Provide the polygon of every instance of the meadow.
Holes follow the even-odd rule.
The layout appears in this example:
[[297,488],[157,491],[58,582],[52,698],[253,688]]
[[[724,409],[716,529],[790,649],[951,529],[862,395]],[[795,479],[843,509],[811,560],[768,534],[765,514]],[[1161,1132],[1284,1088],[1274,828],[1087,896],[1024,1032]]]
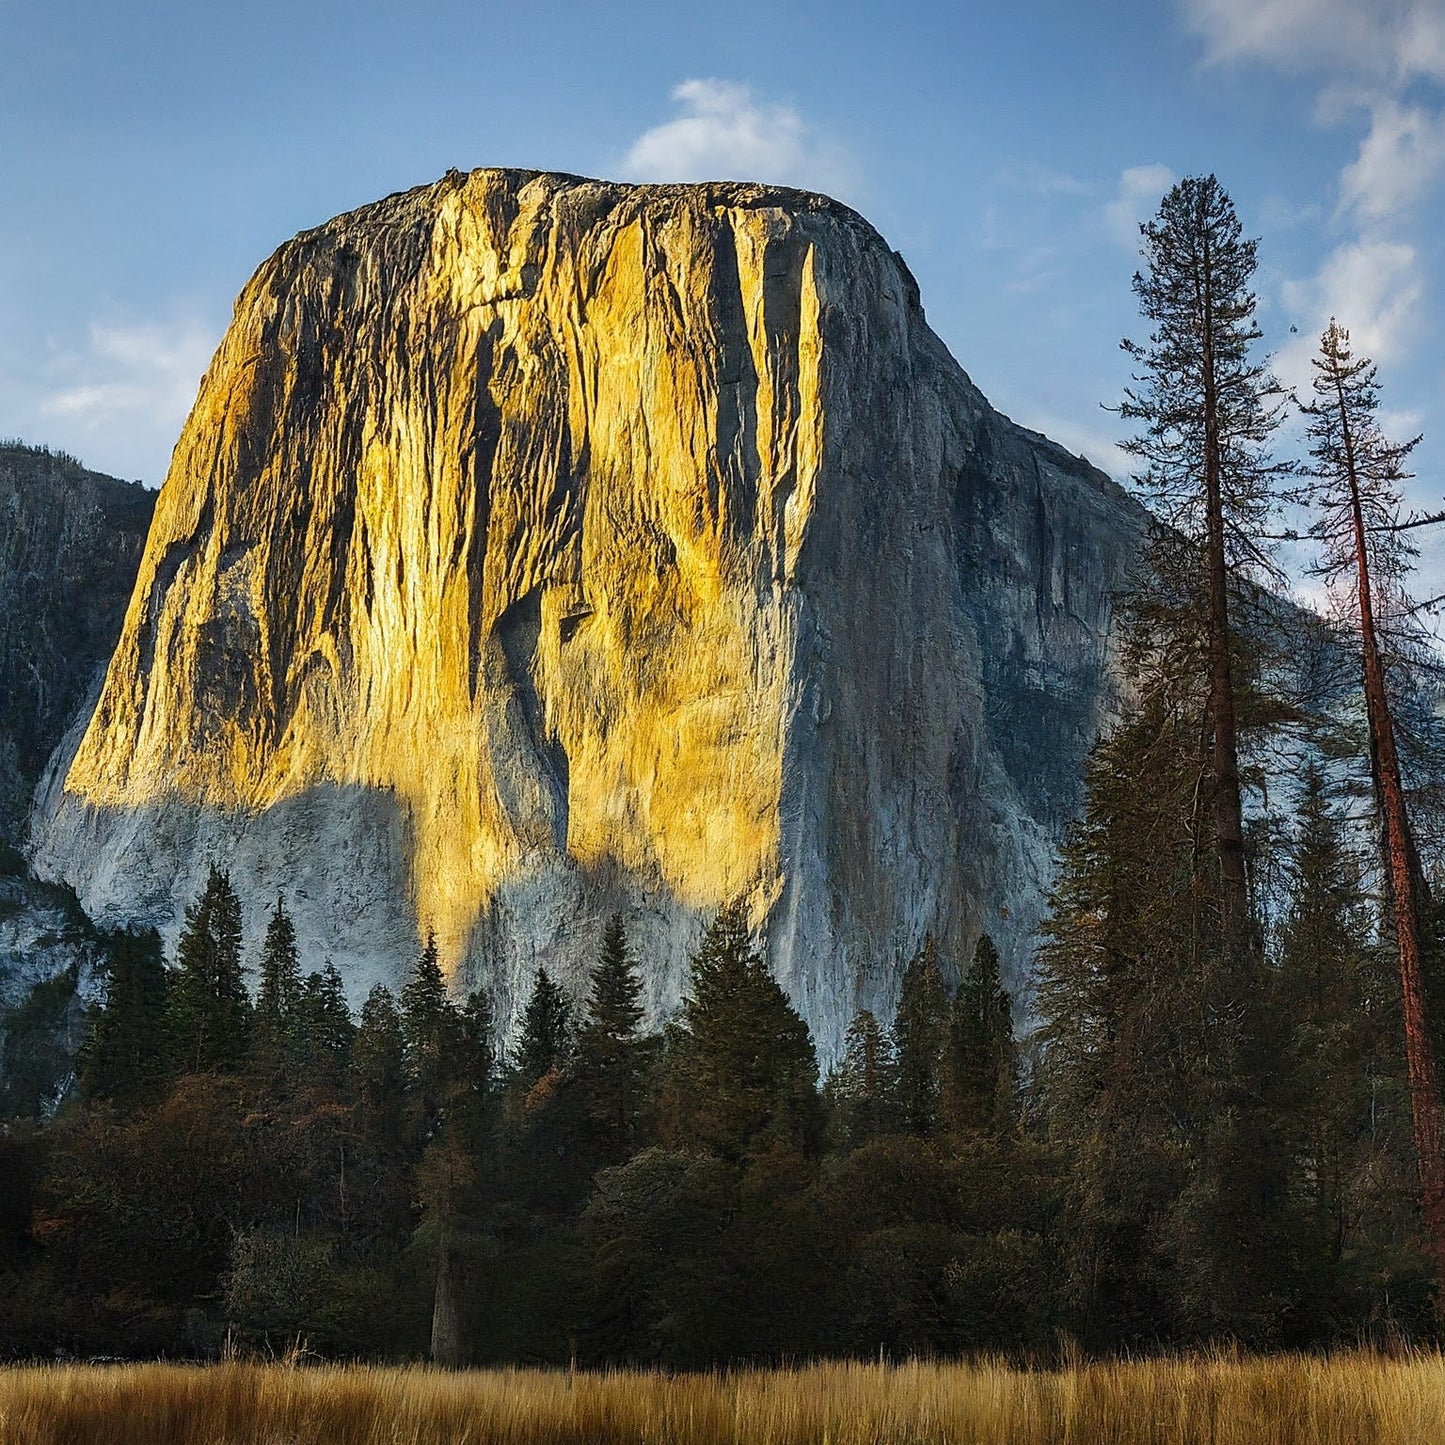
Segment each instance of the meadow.
[[1082,1364],[1058,1370],[1021,1370],[1000,1362],[881,1365],[849,1363],[672,1376],[647,1372],[577,1373],[515,1369],[457,1372],[428,1369],[230,1363],[21,1366],[0,1371],[0,1439],[7,1445],[415,1445],[551,1445],[665,1442],[669,1445],[960,1445],[972,1442],[1254,1445],[1356,1445],[1360,1442],[1426,1442],[1445,1438],[1445,1359],[1433,1353],[1397,1358],[1350,1352],[1331,1357],[1226,1355]]

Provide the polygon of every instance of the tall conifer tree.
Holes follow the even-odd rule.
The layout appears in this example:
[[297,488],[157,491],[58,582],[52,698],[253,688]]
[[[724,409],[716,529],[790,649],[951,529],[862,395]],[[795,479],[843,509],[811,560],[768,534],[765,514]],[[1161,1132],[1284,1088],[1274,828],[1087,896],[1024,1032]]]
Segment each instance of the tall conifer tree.
[[1404,466],[1419,437],[1400,445],[1389,441],[1378,424],[1378,373],[1368,358],[1353,356],[1348,332],[1332,319],[1322,338],[1314,377],[1315,402],[1308,409],[1313,481],[1304,493],[1318,511],[1310,532],[1321,544],[1320,571],[1329,580],[1347,580],[1347,616],[1358,645],[1370,738],[1371,771],[1382,824],[1386,870],[1401,987],[1404,1028],[1423,1216],[1438,1267],[1437,1310],[1445,1319],[1445,1136],[1442,1132],[1440,1088],[1424,950],[1429,899],[1408,809],[1383,634],[1392,621],[1397,636],[1413,615],[1403,589],[1412,551],[1401,541],[1401,489],[1409,475]]
[[379,983],[372,989],[363,1005],[353,1047],[353,1075],[363,1103],[375,1124],[374,1133],[380,1142],[390,1146],[399,1142],[404,1092],[408,1085],[402,1017],[392,993]]
[[951,1010],[945,1112],[954,1128],[974,1128],[993,1133],[1005,1131],[1014,1125],[1014,1087],[1016,1071],[1011,994],[1002,985],[999,956],[992,939],[986,933],[979,936],[971,965],[961,982]]
[[815,1144],[820,1124],[816,1057],[808,1030],[752,945],[743,906],[737,902],[722,909],[706,931],[692,959],[690,991],[669,1041],[668,1091],[673,1137],[679,1145],[704,1147],[730,1163],[741,1164],[778,1143],[806,1150]]
[[571,1008],[561,988],[543,968],[539,967],[535,976],[533,988],[524,1013],[522,1033],[517,1052],[516,1075],[523,1088],[530,1088],[554,1069],[560,1069],[568,1061],[572,1043]]
[[434,933],[430,932],[410,976],[402,991],[400,1003],[408,1074],[422,1101],[424,1112],[430,1114],[440,1107],[457,1021],[440,967],[439,952]]
[[106,937],[107,983],[105,1001],[90,1014],[87,1036],[77,1060],[78,1083],[83,1097],[111,1099],[124,1108],[143,1103],[155,1095],[168,1073],[169,1056],[166,1020],[167,980],[158,933],[151,930],[114,932]]
[[1200,598],[1204,644],[1205,720],[1210,748],[1209,795],[1223,948],[1237,964],[1254,948],[1247,884],[1237,718],[1237,628],[1232,615],[1232,596],[1240,573],[1272,569],[1262,540],[1274,512],[1277,469],[1269,460],[1266,447],[1282,416],[1278,385],[1251,353],[1260,336],[1251,286],[1257,263],[1257,242],[1245,239],[1232,202],[1213,175],[1179,181],[1164,197],[1155,220],[1140,226],[1144,267],[1133,280],[1143,316],[1154,328],[1146,345],[1125,341],[1124,348],[1142,369],[1126,393],[1120,414],[1144,426],[1124,447],[1144,464],[1137,481],[1157,512],[1193,549],[1186,589]]
[[263,944],[254,1019],[253,1044],[258,1061],[263,1069],[286,1070],[297,1061],[303,983],[294,926],[279,892]]
[[1382,994],[1359,869],[1345,849],[1346,822],[1328,800],[1325,777],[1317,765],[1305,770],[1293,858],[1293,887],[1280,933],[1277,989],[1279,1006],[1289,1030],[1289,1066],[1295,1091],[1289,1122],[1299,1162],[1307,1216],[1313,1226],[1308,1243],[1320,1253],[1322,1269],[1338,1272],[1361,1212],[1360,1183],[1381,1173],[1380,1151],[1374,1143],[1379,1078],[1394,1071],[1384,1022],[1394,1016]]
[[228,877],[212,864],[202,896],[188,908],[177,950],[177,971],[170,990],[170,1019],[180,1067],[195,1072],[234,1069],[242,1060],[246,1051],[250,1010],[241,961],[242,920],[240,903]]
[[309,974],[304,982],[296,1012],[299,1023],[297,1031],[302,1063],[313,1076],[333,1083],[340,1082],[348,1064],[355,1031],[341,978],[334,964],[329,959],[322,971]]
[[264,939],[256,1004],[257,1021],[279,1032],[286,1027],[299,1003],[302,990],[302,981],[295,928],[279,893]]
[[861,1010],[854,1016],[845,1035],[842,1059],[827,1081],[826,1098],[833,1119],[832,1132],[847,1145],[855,1148],[871,1139],[892,1132],[897,1122],[896,1091],[896,1059],[893,1043],[871,1010]]
[[943,1069],[948,1040],[949,999],[931,934],[904,970],[893,1030],[896,1063],[895,1076],[901,1120],[906,1130],[922,1136],[934,1134],[940,1121]]
[[628,1156],[635,1139],[642,1094],[643,1055],[639,1035],[642,1018],[642,986],[632,961],[621,914],[613,914],[606,923],[586,1014],[578,1032],[576,1053],[579,1082],[586,1093],[588,1113],[605,1136],[604,1152],[617,1163]]

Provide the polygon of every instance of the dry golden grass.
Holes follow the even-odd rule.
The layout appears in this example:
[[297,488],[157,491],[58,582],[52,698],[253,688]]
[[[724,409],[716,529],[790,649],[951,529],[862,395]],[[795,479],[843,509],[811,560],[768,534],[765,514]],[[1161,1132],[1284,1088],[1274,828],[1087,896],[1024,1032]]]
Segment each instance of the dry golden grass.
[[421,1369],[268,1366],[247,1364],[24,1367],[0,1371],[0,1441],[10,1445],[457,1445],[560,1445],[564,1442],[703,1445],[917,1445],[927,1442],[1076,1442],[1080,1445],[1205,1442],[1215,1445],[1342,1445],[1377,1441],[1416,1445],[1445,1440],[1445,1361],[1435,1354],[1400,1360],[1357,1354],[1334,1357],[1202,1358],[1084,1365],[1060,1371],[1023,1372],[1002,1364],[877,1366],[835,1363],[789,1371],[744,1370],[723,1375],[667,1377],[648,1373],[582,1374],[520,1370],[450,1373]]

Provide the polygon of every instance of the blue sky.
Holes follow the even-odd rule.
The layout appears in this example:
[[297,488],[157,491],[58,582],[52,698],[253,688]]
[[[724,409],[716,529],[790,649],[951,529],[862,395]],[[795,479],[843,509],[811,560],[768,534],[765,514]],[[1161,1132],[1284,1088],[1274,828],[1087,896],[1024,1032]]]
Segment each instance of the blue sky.
[[1213,170],[1233,196],[1249,233],[1261,236],[1260,320],[1286,380],[1307,382],[1309,354],[1331,312],[1380,363],[1386,405],[1397,432],[1425,431],[1415,498],[1430,505],[1445,491],[1445,356],[1439,346],[1445,206],[1445,0],[1019,0],[1015,3],[666,3],[556,4],[263,0],[218,6],[155,0],[0,0],[0,434],[65,447],[99,469],[158,483],[198,382],[245,278],[280,241],[332,214],[459,167],[509,164],[636,180],[750,176],[827,190],[857,206],[904,254],[919,280],[930,321],[997,407],[1117,472],[1116,421],[1104,411],[1127,379],[1118,338],[1140,332],[1130,288],[1136,230],[1172,177]]

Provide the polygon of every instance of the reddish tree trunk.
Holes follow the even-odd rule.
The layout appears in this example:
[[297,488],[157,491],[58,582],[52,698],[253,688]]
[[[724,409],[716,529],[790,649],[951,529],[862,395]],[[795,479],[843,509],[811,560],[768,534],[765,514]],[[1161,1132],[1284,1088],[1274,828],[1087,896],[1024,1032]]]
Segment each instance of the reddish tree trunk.
[[1375,620],[1364,517],[1359,493],[1354,444],[1342,386],[1336,378],[1350,491],[1363,659],[1364,688],[1376,778],[1384,826],[1384,843],[1401,981],[1405,1043],[1423,1221],[1437,1267],[1436,1316],[1445,1310],[1445,1167],[1436,1063],[1429,1028],[1421,943],[1421,882],[1404,794],[1393,723]]
[[1204,476],[1206,511],[1206,579],[1208,599],[1208,714],[1211,732],[1214,779],[1213,819],[1220,879],[1221,926],[1228,958],[1238,963],[1246,953],[1248,903],[1228,606],[1228,580],[1222,493],[1222,468],[1214,348],[1213,281],[1207,235],[1197,293],[1202,326],[1202,367],[1204,426]]

